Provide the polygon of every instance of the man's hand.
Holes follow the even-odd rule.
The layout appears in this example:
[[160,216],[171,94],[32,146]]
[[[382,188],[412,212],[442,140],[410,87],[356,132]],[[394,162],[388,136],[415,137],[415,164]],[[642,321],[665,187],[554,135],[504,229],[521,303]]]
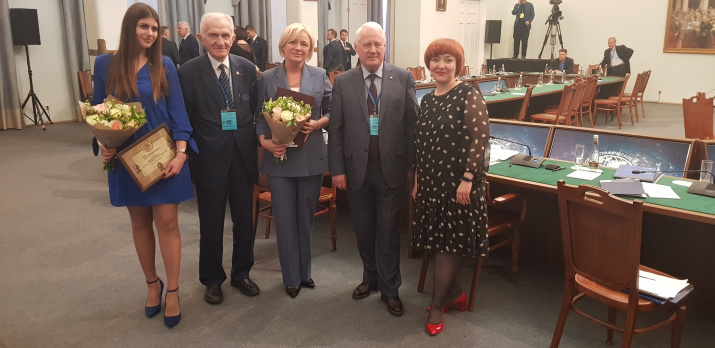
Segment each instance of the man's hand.
[[344,50],[346,51],[350,51],[350,48],[346,46],[344,46]]
[[525,21],[525,23],[528,27],[530,24],[530,22],[529,21]]
[[337,175],[332,177],[332,185],[338,189],[345,190],[347,186],[346,180],[346,176],[347,175],[343,174],[341,175]]

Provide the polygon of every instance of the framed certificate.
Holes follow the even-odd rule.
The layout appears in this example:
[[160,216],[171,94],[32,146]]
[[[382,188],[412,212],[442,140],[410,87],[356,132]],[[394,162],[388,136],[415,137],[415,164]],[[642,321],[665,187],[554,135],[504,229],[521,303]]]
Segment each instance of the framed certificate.
[[135,182],[143,192],[164,177],[164,171],[170,162],[176,155],[176,147],[169,130],[166,124],[162,124],[116,155],[129,173]]

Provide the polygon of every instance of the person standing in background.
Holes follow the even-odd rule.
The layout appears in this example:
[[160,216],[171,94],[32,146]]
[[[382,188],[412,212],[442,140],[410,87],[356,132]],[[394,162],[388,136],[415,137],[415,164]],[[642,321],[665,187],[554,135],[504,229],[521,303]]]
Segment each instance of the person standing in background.
[[251,47],[247,42],[248,36],[247,32],[243,27],[238,26],[233,30],[236,36],[234,44],[231,46],[230,53],[236,55],[243,57],[256,64],[256,59]]
[[348,33],[346,29],[341,29],[340,34],[340,40],[343,47],[346,53],[346,58],[344,66],[344,71],[347,71],[351,69],[351,57],[356,55],[356,52],[351,44],[347,41],[348,37]]
[[344,64],[347,55],[342,45],[336,40],[337,32],[333,29],[328,29],[326,36],[327,41],[328,39],[328,44],[324,47],[323,52],[323,67],[326,72],[335,71],[344,71]]
[[525,0],[518,0],[513,9],[511,14],[516,16],[514,24],[514,32],[513,36],[514,40],[514,47],[512,59],[518,59],[519,49],[521,45],[521,58],[525,60],[527,50],[529,34],[530,34],[531,24],[535,16],[533,4]]
[[181,63],[181,58],[179,54],[178,48],[174,42],[170,40],[169,32],[169,28],[166,26],[161,26],[159,31],[160,31],[162,43],[162,55],[169,57],[176,66]]
[[248,43],[250,44],[254,54],[256,58],[256,64],[260,71],[264,71],[267,63],[268,55],[268,45],[266,40],[258,36],[255,29],[252,25],[246,25],[245,28],[248,34]]
[[182,65],[192,59],[199,56],[199,47],[197,39],[190,32],[190,28],[187,22],[179,22],[177,29],[178,34],[182,37],[179,47],[179,51],[181,58],[181,63]]

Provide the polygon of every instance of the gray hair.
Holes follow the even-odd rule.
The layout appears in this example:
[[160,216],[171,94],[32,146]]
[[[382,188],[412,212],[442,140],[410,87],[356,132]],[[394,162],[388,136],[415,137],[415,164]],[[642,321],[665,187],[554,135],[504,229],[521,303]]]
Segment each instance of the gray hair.
[[188,28],[190,28],[189,23],[185,21],[180,21],[178,24],[178,26],[181,26],[182,24],[186,26]]
[[617,41],[615,37],[611,37],[607,40],[611,41],[609,40],[613,40],[614,42],[618,42]]
[[208,22],[213,20],[216,19],[223,19],[230,25],[232,33],[233,31],[234,25],[233,20],[230,16],[224,13],[216,12],[211,12],[203,15],[200,22],[200,31],[202,34]]
[[386,41],[386,36],[384,30],[381,25],[375,22],[367,22],[363,24],[355,31],[354,41],[356,44],[360,42],[362,29],[366,27],[369,28],[375,29],[380,31],[382,36],[383,42],[384,44]]

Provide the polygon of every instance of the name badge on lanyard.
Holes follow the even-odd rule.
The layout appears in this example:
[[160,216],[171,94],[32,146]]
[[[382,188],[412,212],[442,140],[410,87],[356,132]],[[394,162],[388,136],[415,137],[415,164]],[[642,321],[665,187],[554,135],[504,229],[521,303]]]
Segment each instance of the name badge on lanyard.
[[377,136],[379,132],[379,117],[377,112],[378,108],[378,104],[381,97],[381,93],[377,96],[376,100],[366,85],[366,91],[374,107],[375,112],[370,115],[369,114],[369,118],[370,136]]
[[237,128],[237,123],[236,114],[235,110],[229,109],[225,109],[227,110],[222,110],[221,115],[222,130],[236,130]]
[[521,19],[525,19],[523,18],[525,17],[523,12],[521,13],[519,18]]

